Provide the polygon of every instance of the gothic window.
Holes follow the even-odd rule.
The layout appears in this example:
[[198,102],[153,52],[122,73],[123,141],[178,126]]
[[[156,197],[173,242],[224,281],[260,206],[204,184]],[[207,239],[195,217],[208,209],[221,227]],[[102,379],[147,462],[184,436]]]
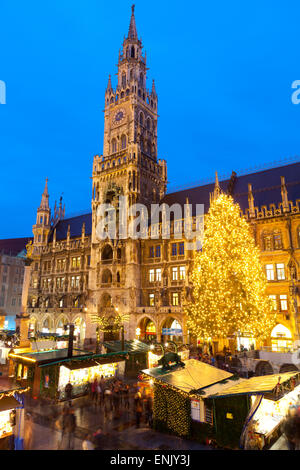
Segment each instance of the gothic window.
[[124,135],[122,135],[121,140],[121,148],[124,149],[126,148],[126,136]]
[[114,101],[114,97],[111,97],[110,102],[111,103],[115,102]]
[[272,249],[272,239],[271,235],[267,234],[264,234],[263,237],[263,250],[267,251],[271,251]]
[[115,100],[117,104],[118,101],[118,97],[120,96],[116,95]]
[[124,92],[122,90],[121,94],[121,98],[124,98]]
[[282,249],[282,237],[280,232],[275,232],[273,236],[274,248],[274,250],[277,250]]
[[125,87],[126,85],[126,74],[124,73],[122,73],[122,87]]
[[151,119],[149,118],[147,118],[147,128],[150,132],[151,130]]
[[140,73],[140,77],[139,82],[141,87],[143,87],[143,73]]
[[120,274],[121,273],[117,272],[117,283],[120,283]]
[[151,155],[151,141],[148,141],[147,144],[147,151],[148,155],[152,156]]
[[128,96],[130,92],[130,89],[127,89],[126,92],[127,97]]
[[104,260],[112,260],[113,258],[113,253],[112,249],[110,245],[106,245],[103,250],[102,253],[101,259]]
[[141,91],[142,90],[138,89],[138,96],[141,97]]
[[131,51],[131,57],[134,58],[135,56],[135,50],[134,46],[132,46]]
[[116,139],[113,139],[112,142],[112,153],[116,153],[117,151],[117,143]]
[[113,283],[112,282],[112,275],[109,269],[107,269],[103,272],[102,277],[102,283],[109,284]]
[[118,161],[118,165],[122,164],[121,163],[121,159],[119,157]]

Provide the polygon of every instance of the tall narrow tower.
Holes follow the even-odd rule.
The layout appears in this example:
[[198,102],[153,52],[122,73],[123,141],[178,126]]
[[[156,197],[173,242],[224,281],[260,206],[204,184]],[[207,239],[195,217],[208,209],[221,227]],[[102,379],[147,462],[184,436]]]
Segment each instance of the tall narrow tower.
[[37,214],[36,223],[33,227],[34,241],[34,245],[37,247],[45,246],[47,243],[50,230],[50,222],[51,210],[49,206],[48,182],[48,178],[46,178],[45,187],[42,196],[41,202],[39,207],[37,210]]
[[115,89],[110,75],[109,77],[105,95],[103,156],[96,155],[93,162],[92,221],[92,242],[91,267],[88,284],[94,299],[90,308],[103,311],[103,303],[119,307],[117,311],[133,312],[140,299],[140,240],[128,239],[124,240],[114,239],[99,240],[96,231],[99,220],[97,210],[102,203],[109,203],[117,208],[120,196],[125,196],[127,203],[127,208],[136,203],[143,203],[148,207],[153,203],[158,203],[165,195],[167,183],[167,169],[165,160],[157,160],[157,106],[158,100],[154,80],[150,91],[146,86],[147,76],[146,54],[142,52],[142,41],[138,38],[133,5],[128,33],[123,42],[118,61],[117,83]]

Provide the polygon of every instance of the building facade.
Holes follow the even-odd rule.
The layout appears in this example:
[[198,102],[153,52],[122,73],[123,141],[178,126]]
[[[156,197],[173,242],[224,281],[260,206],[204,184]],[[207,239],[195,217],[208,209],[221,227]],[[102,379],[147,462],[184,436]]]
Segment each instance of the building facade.
[[24,260],[22,257],[22,253],[25,249],[26,245],[30,239],[28,238],[23,238],[19,239],[14,239],[0,240],[0,309],[1,319],[0,328],[9,329],[15,329],[15,316],[20,313],[24,272]]
[[[133,204],[144,204],[149,210],[152,204],[184,205],[187,201],[194,211],[195,204],[203,204],[207,213],[211,195],[218,189],[231,194],[240,205],[242,213],[252,227],[269,283],[269,294],[279,315],[279,325],[268,342],[274,349],[289,346],[292,341],[298,338],[298,323],[297,316],[300,282],[300,162],[245,175],[232,174],[230,179],[167,194],[167,165],[165,160],[158,158],[157,140],[158,98],[153,80],[151,91],[147,89],[147,60],[137,33],[133,7],[128,34],[124,40],[118,63],[117,86],[113,88],[110,76],[105,94],[103,156],[96,155],[93,160],[91,213],[67,219],[61,202],[51,215],[47,181],[33,230],[34,246],[28,309],[32,331],[60,332],[66,323],[75,323],[75,330],[82,340],[94,339],[96,326],[91,322],[91,313],[113,318],[117,313],[126,315],[125,338],[155,338],[160,342],[164,337],[179,339],[185,343],[189,341],[183,309],[184,300],[189,299],[192,287],[190,280],[194,251],[188,248],[187,239],[174,237],[174,220],[167,237],[162,231],[161,221],[154,226],[155,238],[124,236],[118,232],[125,223],[129,226],[134,217],[129,211]],[[125,202],[129,216],[118,226],[116,237],[99,237],[100,208],[106,203],[115,208],[116,220],[124,216],[119,210],[121,197]],[[246,346],[251,339],[243,338]],[[188,214],[192,220],[195,212]]]

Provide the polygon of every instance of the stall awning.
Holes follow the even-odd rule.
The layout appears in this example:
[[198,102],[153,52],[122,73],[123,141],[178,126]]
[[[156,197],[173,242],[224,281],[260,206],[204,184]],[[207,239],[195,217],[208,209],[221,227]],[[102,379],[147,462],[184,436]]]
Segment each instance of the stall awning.
[[196,390],[198,391],[209,386],[227,379],[233,376],[232,374],[197,360],[193,359],[184,361],[185,367],[183,368],[179,366],[169,371],[163,371],[161,367],[152,368],[152,369],[143,370],[142,373],[157,380],[164,382],[169,385],[185,392],[188,393],[192,390]]
[[253,377],[249,379],[245,379],[234,385],[220,392],[210,396],[215,398],[228,396],[233,395],[259,394],[259,393],[263,394],[272,393],[280,377],[280,383],[283,384],[288,381],[291,377],[296,376],[300,376],[300,372],[289,372],[280,374],[272,375],[267,375],[263,376]]
[[125,360],[125,358],[124,357],[116,358],[112,358],[114,359],[107,357],[109,358],[102,358],[97,361],[98,360],[83,360],[71,362],[67,362],[60,364],[63,366],[71,370],[85,369],[86,368],[96,367],[100,365],[120,362]]
[[6,396],[1,399],[0,400],[0,412],[10,410],[21,407],[22,405],[13,397]]

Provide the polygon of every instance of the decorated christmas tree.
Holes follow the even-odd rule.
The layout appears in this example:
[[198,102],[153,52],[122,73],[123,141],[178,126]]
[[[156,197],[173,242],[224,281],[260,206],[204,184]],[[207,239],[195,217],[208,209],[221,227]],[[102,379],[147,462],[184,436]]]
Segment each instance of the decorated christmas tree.
[[193,292],[193,300],[186,305],[187,325],[190,332],[199,338],[224,338],[237,334],[248,334],[258,339],[263,339],[268,337],[272,328],[276,323],[275,313],[266,294],[267,281],[259,257],[259,251],[255,244],[250,226],[242,216],[240,206],[234,203],[232,197],[218,192],[211,202],[210,208],[205,220],[204,237],[202,251],[197,252],[192,272]]

